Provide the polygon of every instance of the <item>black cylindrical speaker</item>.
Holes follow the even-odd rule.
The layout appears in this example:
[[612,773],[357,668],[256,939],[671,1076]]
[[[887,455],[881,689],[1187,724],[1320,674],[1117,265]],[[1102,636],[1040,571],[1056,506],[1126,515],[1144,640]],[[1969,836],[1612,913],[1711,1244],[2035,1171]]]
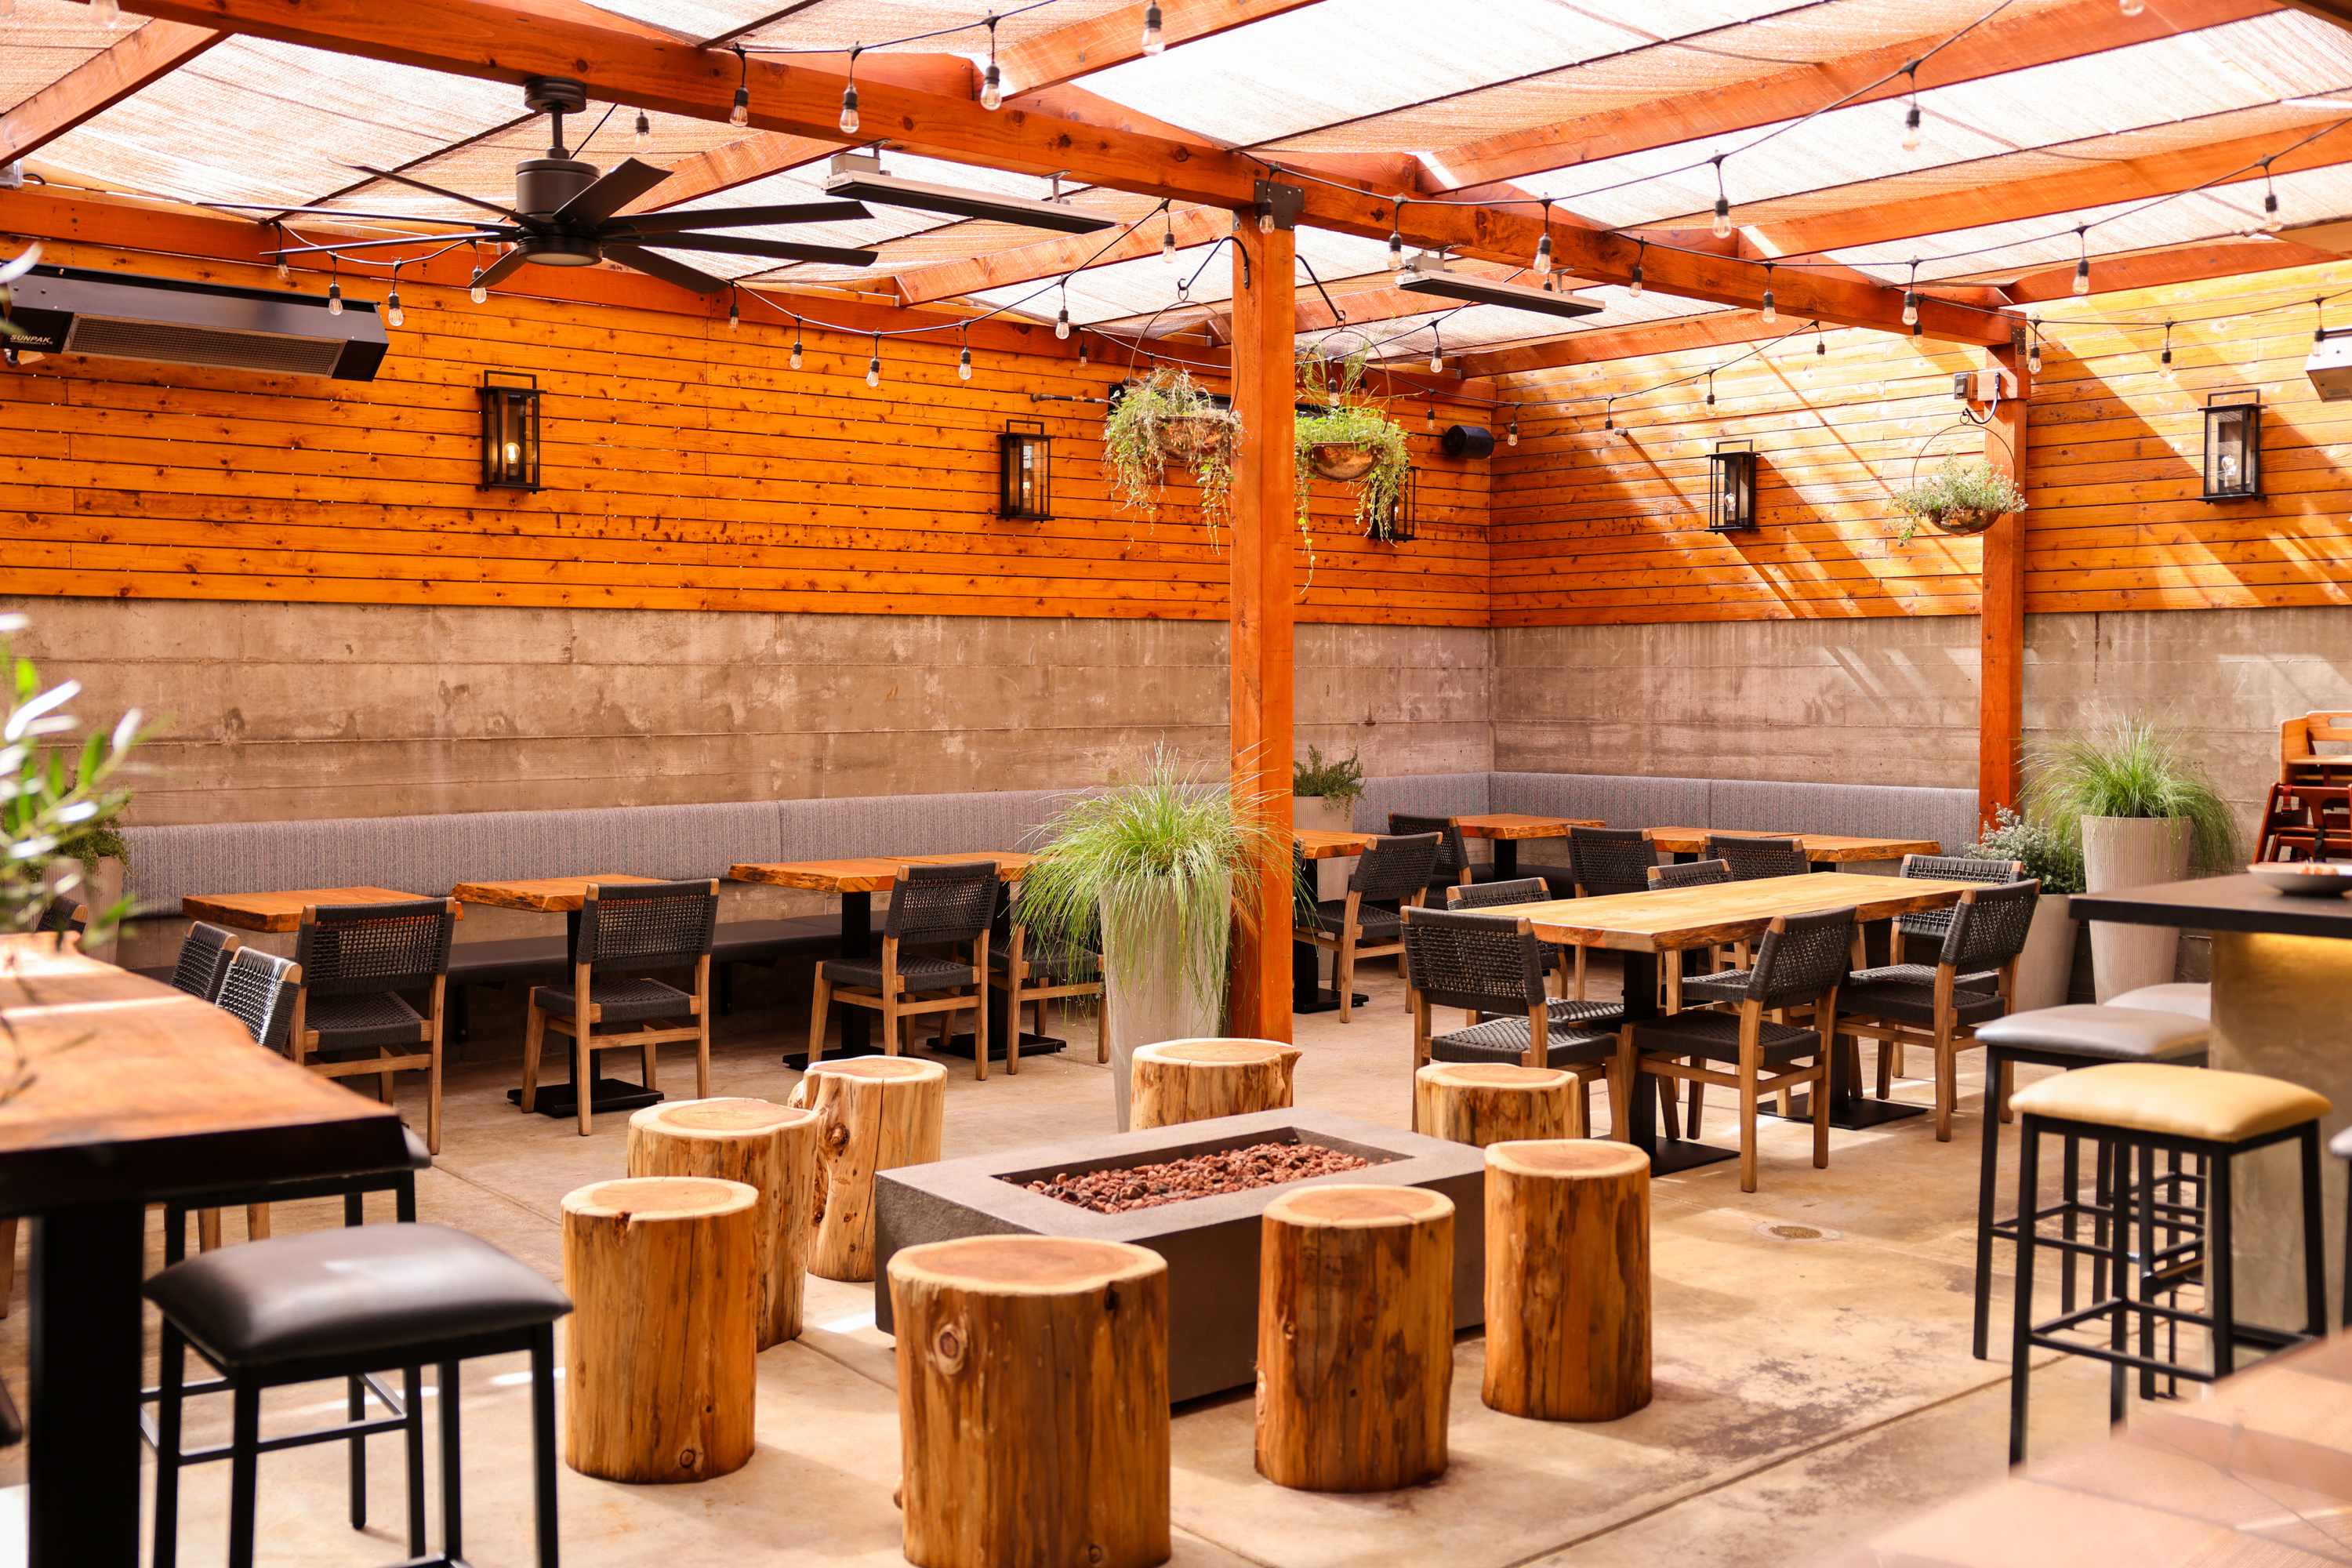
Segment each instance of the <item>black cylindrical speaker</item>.
[[1483,458],[1491,456],[1495,443],[1492,431],[1482,426],[1455,424],[1447,427],[1442,434],[1441,444],[1444,455],[1450,458]]

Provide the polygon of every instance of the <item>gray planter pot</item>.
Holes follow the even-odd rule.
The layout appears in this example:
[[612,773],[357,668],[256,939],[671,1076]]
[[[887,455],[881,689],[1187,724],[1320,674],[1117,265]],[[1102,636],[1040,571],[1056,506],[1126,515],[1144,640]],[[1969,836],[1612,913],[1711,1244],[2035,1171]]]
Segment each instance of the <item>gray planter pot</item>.
[[[1156,911],[1148,906],[1139,921],[1114,923],[1106,910],[1103,921],[1105,999],[1117,1130],[1125,1133],[1130,1127],[1132,1052],[1142,1046],[1164,1041],[1219,1036],[1222,1022],[1217,996],[1200,997],[1184,981],[1181,930],[1171,890]],[[1217,970],[1223,972],[1226,942],[1220,934]]]
[[2024,950],[2020,955],[2015,978],[2017,1011],[2034,1010],[2065,1005],[2071,983],[2078,922],[2071,917],[2069,896],[2044,894],[2039,898]]
[[[2082,825],[2086,890],[2097,892],[2183,880],[2188,877],[2192,844],[2189,822],[2184,818],[2083,817]],[[2173,981],[2180,932],[2176,929],[2092,921],[2090,924],[2096,999],[2102,1003],[2128,990]]]

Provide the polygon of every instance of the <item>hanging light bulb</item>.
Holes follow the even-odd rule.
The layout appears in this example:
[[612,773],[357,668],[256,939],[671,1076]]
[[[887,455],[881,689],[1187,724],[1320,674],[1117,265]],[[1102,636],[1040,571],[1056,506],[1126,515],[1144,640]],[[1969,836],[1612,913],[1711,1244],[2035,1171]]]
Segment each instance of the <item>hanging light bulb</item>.
[[1428,368],[1431,374],[1443,374],[1444,366],[1442,346],[1442,340],[1436,328],[1433,325],[1433,348]]
[[119,26],[121,18],[120,0],[92,0],[91,8],[93,13],[105,27],[110,30]]
[[1772,264],[1765,263],[1765,286],[1761,303],[1760,321],[1767,325],[1776,323],[1778,318],[1776,299],[1771,284]]
[[1904,325],[1916,325],[1919,320],[1919,311],[1918,308],[1919,297],[1916,290],[1906,290],[1901,318]]
[[[734,47],[739,58],[740,75],[729,118],[730,124],[740,128],[749,125],[748,58],[741,45],[738,44]],[[845,130],[855,129],[850,125],[845,125]],[[855,53],[853,49],[852,63],[854,69]]]
[[1434,430],[1436,426],[1434,405],[1431,404],[1425,409],[1425,429]]
[[2266,158],[2262,162],[2265,183],[2265,191],[2263,202],[2263,216],[2260,225],[2261,230],[2266,233],[2278,233],[2284,226],[2280,214],[2280,205],[2271,174],[2270,159]]
[[652,127],[647,113],[641,110],[636,112],[633,140],[633,150],[638,153],[647,153],[653,149]]
[[385,318],[388,325],[397,327],[404,324],[404,312],[397,289],[397,268],[395,268],[387,295],[385,305]]
[[958,368],[959,380],[969,382],[972,374],[972,363],[971,352],[967,346],[961,349]]
[[1608,400],[1605,408],[1604,432],[1613,432],[1615,428],[1613,418],[1613,398]]
[[872,352],[866,375],[866,384],[869,388],[879,387],[881,363],[879,356],[879,334],[876,333],[873,342]]
[[1177,242],[1172,231],[1172,216],[1164,230],[1160,251],[1160,257],[1164,264],[1172,266],[1176,260],[1178,250]]
[[1507,426],[1506,445],[1514,447],[1518,444],[1518,418],[1515,408]]
[[1641,298],[1644,288],[1644,268],[1643,259],[1646,254],[1646,240],[1640,242],[1636,261],[1633,268],[1628,290],[1630,297]]
[[2126,17],[2137,17],[2145,12],[2144,0],[2119,0],[2120,14]]
[[1553,241],[1550,226],[1550,198],[1544,198],[1542,202],[1544,230],[1536,247],[1532,269],[1538,277],[1546,277],[1551,272],[1553,265]]
[[16,0],[0,0],[0,21],[13,21],[16,15]]
[[1916,100],[1916,69],[1919,62],[1916,60],[1906,68],[1909,81],[1909,100],[1905,121],[1905,130],[1901,144],[1905,153],[1915,153],[1920,148],[1923,139],[1922,114]]
[[1716,403],[1716,395],[1713,384],[1713,371],[1708,371],[1707,375],[1707,389],[1705,401],[1706,406],[1713,407]]
[[290,268],[288,259],[282,255],[277,258],[275,269],[277,279],[281,282],[290,280]]
[[2171,342],[2172,323],[2168,321],[2165,325],[2165,337],[2159,362],[2159,373],[2168,381],[2177,381],[2177,372]]
[[1724,154],[1717,153],[1712,159],[1717,179],[1718,193],[1715,202],[1712,232],[1717,238],[1727,237],[1731,234],[1730,207],[1724,185],[1722,167]]
[[343,301],[339,280],[331,280],[330,288],[328,291],[328,310],[331,316],[340,316],[343,311]]
[[998,17],[992,12],[986,18],[989,39],[989,59],[983,74],[980,102],[984,110],[992,111],[1001,108],[1002,99],[1001,77],[996,57],[996,31]]
[[1156,56],[1162,52],[1164,46],[1161,8],[1155,0],[1145,8],[1140,45],[1142,53],[1148,56]]
[[801,335],[801,326],[799,319],[795,316],[795,335],[791,346],[788,363],[791,369],[797,371],[803,367],[803,346]]
[[726,325],[730,331],[738,331],[740,326],[740,304],[730,291],[729,310]]
[[1057,339],[1066,341],[1071,335],[1071,323],[1066,303],[1064,303],[1058,311],[1055,326],[1055,335]]
[[859,128],[858,93],[853,78],[857,58],[863,45],[853,45],[849,57],[849,79],[845,87],[838,125],[844,134],[856,134]]
[[2027,368],[2030,374],[2037,377],[2042,374],[2042,344],[2037,325],[2030,328],[2031,333],[2027,355]]
[[1087,344],[1084,335],[1080,333],[1078,342],[1078,362],[1081,367],[1087,366],[1089,363],[1089,355]]

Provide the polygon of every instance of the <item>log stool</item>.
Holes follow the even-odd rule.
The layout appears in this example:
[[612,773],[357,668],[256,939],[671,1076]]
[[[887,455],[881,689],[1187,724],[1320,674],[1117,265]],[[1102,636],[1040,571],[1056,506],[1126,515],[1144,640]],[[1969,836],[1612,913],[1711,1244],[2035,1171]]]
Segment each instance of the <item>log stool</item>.
[[1293,1045],[1270,1040],[1218,1038],[1168,1041],[1141,1047],[1133,1053],[1131,1070],[1132,1101],[1131,1128],[1138,1131],[1241,1114],[1288,1108],[1293,1105],[1293,1069],[1302,1051]]
[[1411,1486],[1443,1475],[1447,1464],[1447,1422],[1453,1356],[1454,1204],[1444,1194],[1416,1187],[1318,1184],[1284,1194],[1267,1205],[1262,1216],[1255,1463],[1259,1472],[1277,1484],[1313,1491],[1371,1491]]
[[819,1121],[815,1113],[753,1099],[713,1099],[648,1106],[631,1116],[626,1166],[630,1177],[697,1176],[740,1182],[757,1189],[754,1266],[761,1282],[755,1343],[760,1351],[797,1337],[802,1330],[802,1304]]
[[1415,1076],[1414,1126],[1422,1134],[1481,1148],[1501,1142],[1587,1137],[1578,1078],[1570,1071],[1493,1063],[1433,1062],[1419,1068]]
[[755,1321],[761,1291],[754,1232],[760,1194],[746,1183],[667,1175],[607,1181],[574,1190],[562,1200],[564,1280],[577,1310],[568,1336],[566,1460],[581,1474],[637,1483],[698,1481],[728,1474],[747,1463],[753,1450]]
[[1482,1397],[1488,1407],[1514,1415],[1568,1421],[1612,1421],[1644,1407],[1653,1397],[1649,1227],[1650,1159],[1638,1148],[1616,1142],[1562,1141],[1491,1142],[1486,1150],[1486,1349]]
[[787,1103],[816,1112],[819,1123],[807,1271],[847,1283],[871,1280],[874,1276],[874,1188],[877,1171],[937,1161],[941,1155],[946,1071],[940,1064],[896,1057],[867,1057],[813,1063]]
[[988,1236],[913,1246],[894,1253],[887,1273],[895,1324],[903,1471],[904,1555],[919,1568],[1150,1568],[1171,1555],[1167,1265],[1159,1255],[1134,1244],[1029,1236]]

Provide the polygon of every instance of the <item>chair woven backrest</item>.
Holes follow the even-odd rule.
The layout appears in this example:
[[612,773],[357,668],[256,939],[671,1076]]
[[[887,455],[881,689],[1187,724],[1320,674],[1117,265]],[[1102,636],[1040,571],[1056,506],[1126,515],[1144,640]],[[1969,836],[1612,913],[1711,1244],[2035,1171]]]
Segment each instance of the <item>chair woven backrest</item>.
[[229,962],[241,944],[241,939],[227,929],[195,921],[182,943],[170,982],[175,989],[207,1001],[216,1000]]
[[1528,878],[1480,884],[1456,885],[1445,889],[1448,910],[1457,910],[1546,901],[1552,898],[1548,881],[1541,878]]
[[597,884],[583,905],[573,963],[586,963],[594,971],[689,966],[711,952],[718,910],[717,882],[712,879],[673,882]]
[[[1913,854],[1905,856],[1897,874],[1902,878],[1961,880],[1999,885],[2019,879],[2024,870],[2021,861]],[[1942,938],[1951,928],[1954,908],[1943,907],[1899,916],[1896,928],[1906,936]]]
[[239,1019],[257,1044],[282,1053],[286,1048],[295,1001],[304,972],[296,963],[252,947],[241,947],[234,953],[226,968],[215,1004]]
[[1655,862],[1655,853],[1645,829],[1570,826],[1568,832],[1569,863],[1577,885],[1588,896],[1604,896],[1642,891],[1648,888],[1648,870]]
[[1397,837],[1439,834],[1441,842],[1433,865],[1433,873],[1454,877],[1469,865],[1469,858],[1464,834],[1446,818],[1390,813],[1388,834]]
[[80,933],[86,930],[88,910],[76,900],[68,896],[51,899],[44,908],[36,928],[37,931],[45,933],[62,932]]
[[1704,859],[1691,862],[1654,866],[1648,873],[1651,887],[1660,889],[1727,883],[1735,879],[1729,865],[1721,859]]
[[1515,916],[1410,909],[1403,910],[1402,943],[1408,983],[1428,1005],[1486,1012],[1523,1013],[1545,1003],[1539,942]]
[[1436,832],[1399,837],[1379,837],[1360,858],[1348,883],[1350,890],[1360,893],[1361,902],[1394,904],[1428,888],[1442,837]]
[[1765,837],[1708,834],[1705,845],[1706,858],[1720,858],[1727,863],[1735,881],[1811,873],[1811,866],[1801,840],[1791,837]]
[[1814,999],[1843,981],[1850,971],[1851,948],[1855,930],[1855,909],[1850,908],[1785,918],[1783,930],[1765,933],[1759,945],[1746,995],[1771,1008]]
[[2032,879],[1978,889],[1968,900],[1955,907],[1953,921],[1937,961],[1962,971],[1980,971],[2008,963],[2021,953],[2026,942],[2039,895],[2040,882]]
[[906,943],[959,942],[983,940],[997,903],[999,869],[992,860],[941,866],[909,865],[901,868],[886,920],[884,936]]
[[305,989],[316,995],[350,994],[428,989],[436,978],[446,973],[456,914],[449,900],[434,899],[392,903],[317,907],[299,927],[295,959],[303,971]]

